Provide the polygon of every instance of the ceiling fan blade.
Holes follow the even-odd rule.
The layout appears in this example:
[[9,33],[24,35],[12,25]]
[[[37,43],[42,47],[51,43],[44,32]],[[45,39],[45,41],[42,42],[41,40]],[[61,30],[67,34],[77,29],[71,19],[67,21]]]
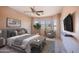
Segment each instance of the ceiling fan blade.
[[36,11],[36,15],[40,16],[41,15],[37,12]]
[[38,12],[45,12],[43,11],[35,11]]
[[37,11],[35,12],[39,15],[43,15],[44,13],[43,12],[45,11]]
[[35,12],[35,9],[31,7],[32,12]]

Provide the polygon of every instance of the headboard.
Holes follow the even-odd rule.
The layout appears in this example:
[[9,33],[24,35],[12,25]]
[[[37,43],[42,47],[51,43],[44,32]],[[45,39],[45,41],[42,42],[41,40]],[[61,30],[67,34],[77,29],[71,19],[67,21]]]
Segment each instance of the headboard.
[[[7,38],[15,36],[20,35],[27,33],[27,30],[23,28],[18,28],[20,29],[8,29],[7,32]],[[16,34],[16,32],[17,32],[17,33]]]
[[[12,36],[21,35],[28,32],[27,31],[27,30],[23,28],[19,28],[17,29],[2,29],[1,28],[2,32],[0,36],[4,37],[5,38],[14,37]],[[17,31],[17,34],[16,33]]]
[[11,29],[7,30],[7,38],[11,37],[16,36],[16,34],[14,30],[9,30]]

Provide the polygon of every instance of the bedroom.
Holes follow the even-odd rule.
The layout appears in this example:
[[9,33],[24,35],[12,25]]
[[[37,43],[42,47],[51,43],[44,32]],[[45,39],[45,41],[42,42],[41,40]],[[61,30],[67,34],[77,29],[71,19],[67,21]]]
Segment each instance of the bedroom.
[[58,59],[58,58],[62,59],[66,58],[65,59],[71,58],[70,59],[78,58],[79,48],[79,4],[78,0],[60,0],[62,1],[58,0],[26,0],[1,0],[0,3],[0,55],[1,53],[0,58],[5,59],[3,58],[14,59],[18,58],[21,59],[53,59]]
[[[66,41],[65,39],[71,39],[67,37],[65,37],[61,34],[66,34],[66,36],[74,37],[74,38],[78,40],[78,32],[79,32],[78,28],[79,28],[78,23],[78,19],[79,7],[67,6],[69,7],[65,6],[0,6],[0,35],[1,39],[0,44],[1,42],[0,46],[1,44],[1,52],[7,52],[11,53],[12,51],[11,51],[7,48],[8,51],[6,51],[6,44],[7,46],[9,42],[9,46],[10,45],[12,41],[10,42],[11,39],[14,39],[12,38],[9,37],[15,36],[15,38],[17,37],[18,39],[20,35],[22,36],[21,38],[27,35],[28,37],[31,36],[33,37],[29,37],[31,38],[27,40],[30,40],[35,37],[38,36],[36,37],[42,36],[42,38],[44,39],[40,40],[40,37],[39,40],[37,39],[38,40],[34,39],[34,40],[38,41],[42,41],[41,42],[41,43],[40,45],[38,42],[37,44],[38,46],[31,44],[32,46],[33,47],[28,47],[30,48],[34,47],[33,48],[34,51],[31,52],[41,52],[39,51],[46,52],[52,52],[50,53],[55,52],[79,52],[77,48],[79,47],[76,44],[78,43],[75,41],[72,42],[72,38],[71,41],[69,40]],[[68,26],[72,27],[72,31],[71,29],[67,29],[64,27],[65,25],[63,22],[65,21],[63,20],[68,18],[66,18],[68,15],[69,19],[74,19],[73,23],[74,22],[77,22],[70,25],[66,25]],[[15,40],[13,40],[17,42],[15,43],[20,42],[18,44],[21,44],[22,42],[22,40],[19,39]],[[43,47],[42,46],[44,46],[44,44],[41,44],[43,43],[46,43],[45,47]],[[25,46],[27,45],[24,46],[23,44],[22,46],[24,50]],[[41,48],[37,47],[39,46],[42,45],[41,47],[42,47],[43,48]],[[65,43],[67,43],[71,46],[67,47],[69,46]],[[51,45],[51,42],[55,42],[53,43]],[[26,41],[23,40],[25,43]],[[66,21],[68,22],[70,20]],[[50,42],[50,43],[48,42],[49,40]],[[18,40],[19,40],[21,41],[17,41]],[[16,51],[13,51],[13,53],[14,52]],[[76,25],[77,27],[75,27]],[[16,46],[15,50],[16,48],[17,48]],[[68,30],[70,31],[67,31]],[[13,48],[12,49],[14,50]],[[73,48],[75,49],[72,49]]]
[[[75,44],[76,43],[78,42],[72,42],[72,36],[73,37],[75,38],[77,36],[78,32],[78,13],[77,13],[79,9],[77,8],[79,7],[67,6],[69,7],[65,6],[0,6],[0,53],[26,53],[24,52],[29,53],[54,53],[71,52],[79,52]],[[72,21],[77,23],[74,23],[72,28],[68,29],[67,29],[63,26],[66,26],[64,23],[63,25],[64,19],[68,19],[66,18],[70,19],[74,19],[77,21]],[[71,41],[67,40],[66,42],[66,39],[70,39]],[[69,45],[69,48],[68,45],[66,43],[70,44]],[[76,30],[75,27],[75,26],[77,26]],[[67,26],[71,26],[72,25],[68,25]],[[63,36],[66,35],[67,37]],[[70,31],[67,31],[68,30]],[[75,46],[72,46],[73,45]],[[72,49],[73,48],[75,49]]]
[[[59,35],[56,35],[60,32],[58,30],[58,32],[56,31],[58,27],[56,28],[57,25],[59,25],[55,23],[59,21],[57,21],[60,17],[60,12],[62,8],[62,7],[55,7],[53,8],[45,6],[44,7],[36,6],[38,7],[30,6],[0,6],[0,38],[1,36],[0,47],[1,47],[0,50],[1,53],[12,53],[16,52],[14,53],[21,52],[25,52],[24,49],[24,48],[27,48],[22,46],[24,46],[24,44],[20,46],[24,47],[23,48],[23,49],[19,49],[22,47],[17,48],[19,47],[9,47],[9,48],[6,46],[10,46],[12,41],[10,43],[10,41],[13,36],[20,37],[18,36],[23,36],[23,38],[26,34],[27,35],[29,36],[27,38],[32,35],[35,35],[38,37],[39,37],[39,35],[44,38],[41,40],[35,40],[37,41],[41,41],[40,45],[38,42],[37,45],[33,44],[33,43],[29,45],[34,45],[33,49],[36,50],[32,52],[40,52],[40,50],[44,53],[48,52],[49,51],[50,53],[55,52],[55,40],[57,36],[59,39]],[[53,45],[53,49],[51,46],[49,49],[50,43],[51,42],[53,41],[54,42]],[[35,24],[39,25],[36,27],[40,27],[39,26],[41,27],[39,29],[33,26],[35,26]],[[51,11],[53,10],[53,16],[52,17],[52,13],[48,13],[51,12],[48,10],[52,10]],[[46,42],[47,39],[49,42],[48,41],[44,48],[42,46],[44,46],[44,45]],[[16,41],[14,45],[15,45],[16,46],[15,44],[17,44],[17,41],[18,39],[14,41]],[[22,43],[21,41],[23,40],[20,40],[20,42],[18,41],[19,43],[18,44]],[[29,46],[26,50],[28,50],[28,52],[29,52],[28,48],[30,49],[30,48]],[[42,45],[41,47],[42,48],[37,47],[39,46]],[[56,10],[56,8],[60,9],[58,10]],[[35,9],[34,11],[31,9]],[[43,11],[40,10],[44,9],[43,10]],[[32,36],[33,38],[35,37],[33,36]],[[29,35],[30,33],[31,35]],[[41,39],[40,37],[39,39]],[[29,38],[28,40],[30,40]],[[17,50],[19,51],[16,51]],[[22,50],[24,51],[21,51]]]

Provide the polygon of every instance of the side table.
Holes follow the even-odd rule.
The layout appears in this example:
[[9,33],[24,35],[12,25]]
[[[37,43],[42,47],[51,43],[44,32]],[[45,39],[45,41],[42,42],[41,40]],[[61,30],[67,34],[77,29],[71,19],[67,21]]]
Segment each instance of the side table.
[[0,38],[0,48],[4,47],[6,42],[5,38],[1,37]]

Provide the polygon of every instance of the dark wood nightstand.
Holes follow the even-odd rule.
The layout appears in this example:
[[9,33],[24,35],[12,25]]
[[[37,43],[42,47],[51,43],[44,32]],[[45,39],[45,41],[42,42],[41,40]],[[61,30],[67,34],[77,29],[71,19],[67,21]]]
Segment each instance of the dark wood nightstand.
[[0,37],[0,48],[4,47],[6,42],[4,38],[2,37]]

